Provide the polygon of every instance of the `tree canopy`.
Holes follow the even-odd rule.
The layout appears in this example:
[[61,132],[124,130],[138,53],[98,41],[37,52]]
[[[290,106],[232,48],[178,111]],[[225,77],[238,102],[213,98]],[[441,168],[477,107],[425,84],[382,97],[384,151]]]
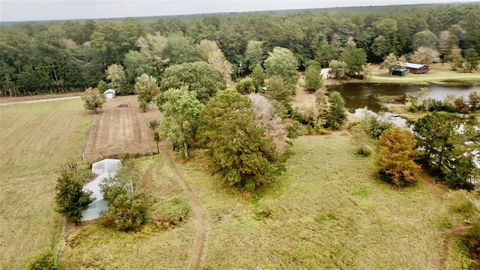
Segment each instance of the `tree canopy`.
[[309,60],[315,59],[325,68],[331,60],[338,60],[338,55],[349,44],[365,50],[368,61],[377,63],[390,53],[409,56],[418,45],[435,47],[433,34],[438,36],[438,48],[442,54],[457,45],[462,53],[471,48],[480,53],[480,6],[475,4],[441,5],[415,7],[375,7],[353,11],[340,9],[333,13],[325,11],[302,11],[294,13],[264,14],[238,14],[234,16],[192,16],[143,20],[138,19],[69,21],[50,22],[45,24],[27,23],[0,26],[0,87],[3,95],[27,95],[43,93],[74,91],[96,86],[99,81],[106,80],[105,70],[112,64],[124,66],[130,92],[135,78],[144,73],[160,79],[164,70],[172,65],[202,60],[198,45],[203,40],[215,41],[234,71],[246,72],[262,62],[267,52],[279,47],[290,50],[303,68]]
[[210,162],[213,172],[220,174],[228,185],[235,186],[252,190],[270,181],[279,168],[279,159],[275,147],[271,139],[266,137],[264,129],[256,125],[255,116],[250,99],[235,91],[227,90],[220,92],[207,103],[205,108],[201,114],[201,124],[198,132],[200,140],[207,146],[209,150]]
[[207,63],[205,62],[195,62],[193,63],[186,63],[169,67],[165,71],[160,86],[161,93],[163,93],[170,89],[176,89],[185,88],[189,91],[196,91],[197,99],[203,103],[206,103],[211,97],[215,95],[217,91],[224,90],[226,87],[226,83],[222,74]]
[[298,79],[297,69],[298,67],[298,61],[292,52],[289,49],[277,47],[269,54],[269,57],[265,61],[265,67],[267,76],[280,76],[286,82],[292,85],[295,85]]

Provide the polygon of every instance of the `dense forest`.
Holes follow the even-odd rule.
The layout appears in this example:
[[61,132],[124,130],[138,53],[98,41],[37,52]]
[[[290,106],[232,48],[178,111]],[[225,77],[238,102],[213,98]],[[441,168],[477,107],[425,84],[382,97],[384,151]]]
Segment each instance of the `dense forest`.
[[[327,66],[330,60],[337,59],[345,46],[350,43],[366,51],[368,62],[380,62],[391,52],[399,56],[412,54],[415,49],[421,46],[431,47],[439,51],[442,59],[447,59],[451,49],[457,46],[464,52],[472,48],[480,53],[480,4],[465,4],[460,5],[443,5],[412,7],[398,7],[371,9],[360,11],[348,9],[344,11],[318,10],[283,13],[247,13],[230,16],[217,15],[203,16],[170,17],[155,19],[140,19],[69,21],[42,23],[22,23],[0,27],[0,80],[2,95],[29,95],[43,93],[54,93],[83,90],[106,80],[106,69],[113,64],[118,64],[125,68],[130,87],[141,73],[147,73],[161,81],[163,71],[170,65],[203,60],[201,41],[212,40],[217,42],[226,59],[232,64],[232,78],[250,73],[254,67],[252,57],[266,58],[266,52],[276,47],[289,48],[299,60],[302,69],[309,60],[315,60],[322,66]],[[254,50],[260,46],[260,55],[246,54],[247,49]]]

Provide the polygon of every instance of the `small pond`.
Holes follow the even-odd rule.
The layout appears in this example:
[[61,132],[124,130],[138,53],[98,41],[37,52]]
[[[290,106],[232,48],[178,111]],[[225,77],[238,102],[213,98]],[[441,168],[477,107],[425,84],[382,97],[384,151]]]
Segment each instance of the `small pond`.
[[367,108],[373,111],[378,112],[382,110],[382,106],[375,96],[380,95],[392,96],[403,95],[410,93],[414,94],[424,87],[429,87],[427,98],[431,98],[439,100],[443,100],[447,95],[468,96],[470,92],[476,91],[480,91],[480,85],[472,86],[443,86],[435,85],[425,86],[402,84],[392,84],[348,83],[339,85],[329,86],[329,90],[335,90],[341,93],[345,100],[347,108],[352,112],[359,108]]

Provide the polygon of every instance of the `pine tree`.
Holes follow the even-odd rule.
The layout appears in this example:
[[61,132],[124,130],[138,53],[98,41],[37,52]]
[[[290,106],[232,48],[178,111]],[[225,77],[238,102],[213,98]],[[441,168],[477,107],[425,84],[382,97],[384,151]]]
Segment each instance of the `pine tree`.
[[329,103],[330,103],[328,112],[326,118],[327,122],[327,126],[334,130],[337,130],[341,128],[347,119],[347,112],[345,106],[345,102],[343,98],[339,92],[334,91],[330,95],[329,99]]

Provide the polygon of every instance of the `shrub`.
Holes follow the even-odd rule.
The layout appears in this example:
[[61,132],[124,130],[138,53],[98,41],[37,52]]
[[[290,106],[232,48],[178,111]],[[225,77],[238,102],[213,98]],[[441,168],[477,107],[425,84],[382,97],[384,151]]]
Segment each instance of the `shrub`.
[[257,89],[256,82],[250,77],[246,77],[238,82],[235,86],[235,88],[238,92],[242,94],[246,94],[255,93]]
[[373,138],[378,139],[383,132],[393,127],[393,124],[392,124],[388,122],[377,118],[373,116],[368,116],[363,120],[362,125],[365,132]]
[[330,104],[328,112],[326,116],[327,126],[334,130],[337,130],[341,128],[347,119],[347,112],[345,106],[345,102],[343,98],[339,92],[334,91],[330,94],[329,98],[329,102]]
[[149,122],[149,125],[150,129],[155,130],[159,127],[160,123],[158,120],[153,120]]
[[365,146],[360,146],[362,147],[358,147],[356,151],[356,154],[360,156],[366,157],[370,156],[372,152],[369,148]]
[[55,199],[56,205],[56,211],[66,217],[68,221],[77,223],[81,220],[82,213],[93,200],[91,194],[82,190],[84,182],[90,175],[88,171],[73,167],[69,169],[63,169],[59,178],[57,179]]
[[463,190],[458,190],[456,191],[449,191],[445,196],[448,206],[450,212],[458,214],[461,214],[467,218],[471,216],[473,214],[475,214],[476,208],[474,204],[468,199],[469,194],[467,191]]
[[266,89],[265,96],[270,99],[275,100],[281,103],[285,106],[288,107],[291,100],[295,92],[295,88],[290,84],[286,83],[282,77],[278,76],[273,76],[266,80]]
[[463,96],[459,96],[454,100],[454,104],[456,108],[456,111],[460,113],[465,114],[470,112],[470,108],[469,105]]
[[341,61],[333,60],[329,62],[330,74],[335,78],[341,78],[345,77],[346,71],[347,66],[345,62]]
[[309,65],[305,72],[305,87],[307,91],[313,92],[317,90],[323,86],[323,79],[319,69],[316,65]]
[[480,93],[475,91],[474,92],[470,92],[469,97],[469,104],[471,108],[472,112],[475,112],[480,110]]
[[187,221],[191,213],[191,207],[187,200],[181,197],[173,197],[175,198],[163,199],[153,208],[157,209],[152,213],[152,222],[157,226],[164,228],[168,228],[177,226]]
[[104,197],[109,206],[107,211],[103,214],[102,221],[104,225],[109,226],[121,231],[127,231],[135,229],[144,224],[145,224],[148,218],[148,201],[146,195],[143,193],[135,190],[132,175],[128,175],[126,171],[122,170],[117,176],[118,177],[107,179],[102,185],[102,190],[104,193]]
[[28,263],[25,268],[29,270],[55,270],[59,269],[57,257],[55,253],[52,249],[48,248],[43,250]]
[[405,130],[395,129],[389,129],[382,134],[379,139],[379,156],[378,163],[381,175],[383,175],[396,186],[406,186],[415,182],[414,171],[418,167],[413,160],[416,155],[415,146],[416,148],[416,142],[414,137],[411,132]]
[[83,99],[85,109],[89,110],[93,110],[96,114],[99,107],[101,109],[104,103],[104,100],[102,96],[97,88],[91,88],[91,87],[86,89],[84,94],[81,97],[82,101]]

